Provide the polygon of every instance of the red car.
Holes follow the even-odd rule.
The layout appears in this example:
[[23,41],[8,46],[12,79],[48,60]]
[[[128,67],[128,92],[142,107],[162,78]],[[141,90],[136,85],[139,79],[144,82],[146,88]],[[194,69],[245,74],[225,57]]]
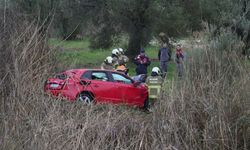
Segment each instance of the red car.
[[85,103],[107,103],[119,104],[121,103],[129,105],[133,105],[144,108],[148,108],[148,90],[146,84],[136,82],[126,75],[115,71],[104,70],[92,69],[72,69],[58,74],[54,77],[47,80],[45,84],[44,89],[46,92],[51,94],[55,96],[61,96],[66,98],[71,101],[79,100]]

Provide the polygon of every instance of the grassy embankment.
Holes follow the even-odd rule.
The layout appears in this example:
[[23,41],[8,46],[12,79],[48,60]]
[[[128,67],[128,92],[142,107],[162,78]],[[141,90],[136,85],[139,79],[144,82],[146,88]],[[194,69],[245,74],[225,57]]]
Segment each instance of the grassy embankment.
[[[101,64],[106,57],[111,55],[111,52],[113,48],[107,49],[101,49],[91,50],[89,47],[89,42],[87,39],[83,40],[67,41],[62,41],[55,39],[51,39],[49,42],[51,46],[57,49],[57,67],[56,71],[66,70],[72,68],[99,68]],[[153,67],[158,66],[159,68],[159,61],[154,59],[158,58],[157,57],[158,51],[159,48],[155,46],[149,46],[145,48],[147,54],[150,58],[154,60],[148,68],[148,72],[150,72],[151,71]],[[169,64],[169,68],[168,79],[172,79],[174,75],[175,69],[175,65],[172,60]],[[131,76],[135,75],[135,65],[131,60],[128,64],[129,71],[129,75]]]
[[[0,49],[13,57],[5,58],[3,67],[13,63],[13,68],[6,67],[2,69],[6,75],[6,79],[0,89],[1,98],[0,131],[0,149],[100,149],[104,150],[115,149],[227,149],[249,149],[250,129],[249,125],[250,117],[249,107],[250,87],[249,70],[242,65],[240,60],[231,52],[226,55],[218,55],[220,45],[213,47],[209,47],[209,42],[205,48],[197,51],[192,57],[192,61],[188,61],[185,78],[180,82],[174,79],[170,83],[170,88],[168,92],[163,94],[155,104],[151,114],[147,114],[132,108],[114,106],[112,105],[100,105],[86,106],[78,102],[59,101],[44,95],[43,88],[43,84],[47,75],[51,73],[48,69],[50,64],[49,56],[45,49],[48,46],[43,46],[43,39],[38,35],[30,39],[30,33],[40,33],[35,30],[27,29],[24,24],[25,33],[21,28],[16,36],[9,36],[15,38],[2,41],[9,49]],[[85,56],[91,52],[86,50],[88,52],[77,53],[72,56],[73,52],[69,54],[69,58],[64,69],[71,67],[78,67],[71,61],[79,60],[93,62],[93,60],[83,59],[79,56]],[[62,56],[58,55],[59,61],[65,52],[72,50],[63,50]],[[104,56],[93,53],[94,57],[98,56],[104,58]],[[109,54],[111,51],[105,51],[101,54]],[[22,34],[25,38],[17,38]],[[150,51],[146,48],[148,54],[151,56]],[[19,46],[15,43],[23,43]],[[25,39],[29,39],[26,43],[24,39]],[[11,42],[17,40],[17,42]]]

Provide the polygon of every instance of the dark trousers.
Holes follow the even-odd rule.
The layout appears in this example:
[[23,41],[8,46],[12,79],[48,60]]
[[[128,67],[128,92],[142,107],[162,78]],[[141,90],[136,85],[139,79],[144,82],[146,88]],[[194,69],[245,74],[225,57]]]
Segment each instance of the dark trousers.
[[178,77],[182,77],[183,75],[183,69],[184,71],[183,67],[183,63],[177,63],[176,65],[176,69]]
[[160,61],[160,67],[162,74],[163,77],[165,77],[168,70],[168,62],[166,61]]

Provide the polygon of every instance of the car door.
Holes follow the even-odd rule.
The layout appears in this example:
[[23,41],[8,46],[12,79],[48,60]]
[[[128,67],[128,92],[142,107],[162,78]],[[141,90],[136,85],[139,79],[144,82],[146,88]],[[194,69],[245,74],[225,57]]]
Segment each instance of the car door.
[[111,81],[109,77],[107,72],[105,71],[92,71],[91,74],[91,80],[90,87],[91,92],[95,95],[95,99],[100,102],[116,102],[117,100],[116,89],[115,85]]
[[118,73],[112,73],[112,77],[115,85],[118,89],[119,92],[120,90],[120,98],[118,102],[119,103],[136,104],[142,103],[144,101],[141,97],[142,91],[139,87],[134,86],[133,81],[133,80],[126,76]]

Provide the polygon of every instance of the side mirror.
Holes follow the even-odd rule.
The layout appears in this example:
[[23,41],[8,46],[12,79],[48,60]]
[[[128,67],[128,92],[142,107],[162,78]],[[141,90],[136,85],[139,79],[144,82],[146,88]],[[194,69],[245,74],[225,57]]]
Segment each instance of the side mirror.
[[81,80],[80,83],[82,85],[87,85],[91,84],[91,81],[89,81]]

